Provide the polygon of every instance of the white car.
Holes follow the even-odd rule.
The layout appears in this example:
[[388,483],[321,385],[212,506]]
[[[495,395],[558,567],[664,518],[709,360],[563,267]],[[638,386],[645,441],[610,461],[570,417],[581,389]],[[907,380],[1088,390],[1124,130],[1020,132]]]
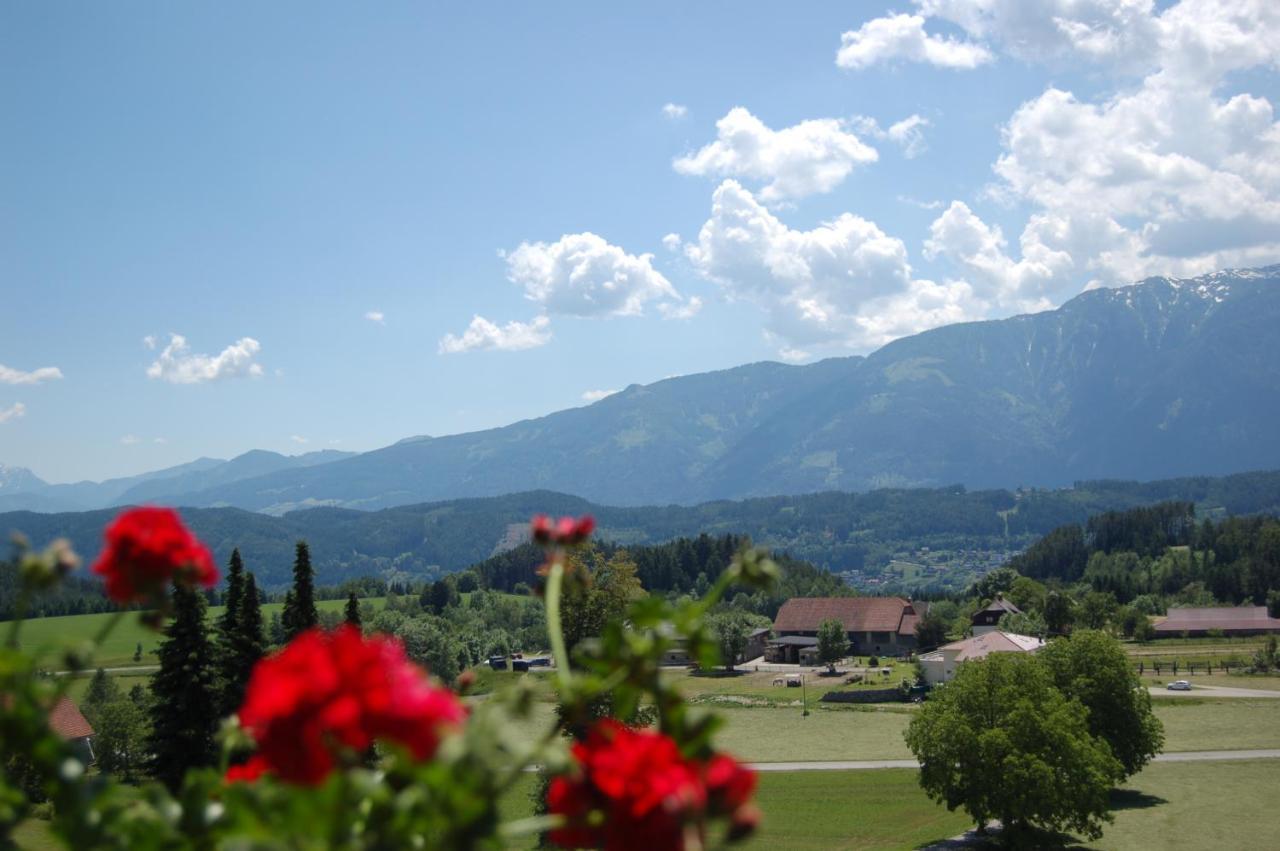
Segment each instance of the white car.
[[1187,680],[1179,680],[1169,683],[1167,686],[1167,690],[1189,691],[1193,688]]

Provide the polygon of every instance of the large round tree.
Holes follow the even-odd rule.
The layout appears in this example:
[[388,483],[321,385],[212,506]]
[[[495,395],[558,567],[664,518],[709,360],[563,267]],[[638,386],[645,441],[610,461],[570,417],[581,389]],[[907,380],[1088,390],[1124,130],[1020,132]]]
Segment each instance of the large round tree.
[[1036,657],[1046,666],[1056,685],[1067,698],[1079,700],[1088,711],[1088,726],[1092,734],[1106,741],[1128,775],[1138,772],[1163,747],[1164,735],[1162,723],[1153,715],[1150,696],[1116,639],[1104,633],[1091,630],[1082,630],[1050,643]]
[[995,653],[984,660],[964,663],[951,682],[936,690],[911,722],[906,733],[906,742],[921,763],[920,783],[929,796],[953,810],[963,808],[982,830],[991,819],[999,819],[1011,844],[1025,843],[1034,829],[1078,832],[1095,839],[1101,835],[1101,823],[1109,820],[1109,791],[1124,775],[1123,766],[1111,754],[1106,744],[1089,733],[1087,712],[1081,704],[1067,699],[1054,685],[1047,668],[1031,656],[1018,653]]

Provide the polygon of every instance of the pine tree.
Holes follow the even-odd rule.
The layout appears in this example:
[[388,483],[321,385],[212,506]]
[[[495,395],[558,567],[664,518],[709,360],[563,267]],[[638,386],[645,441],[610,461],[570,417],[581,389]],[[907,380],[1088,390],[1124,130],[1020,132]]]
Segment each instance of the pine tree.
[[294,584],[291,598],[286,595],[285,612],[283,617],[287,640],[291,640],[300,633],[318,624],[318,614],[314,600],[313,571],[311,565],[308,544],[304,541],[298,541],[296,547],[295,563],[293,568]]
[[216,625],[216,650],[218,658],[218,676],[221,693],[219,707],[222,715],[229,715],[238,708],[243,692],[243,685],[240,674],[239,642],[238,633],[244,593],[244,575],[243,564],[239,551],[234,549],[229,561],[224,613],[218,619]]
[[358,628],[362,626],[362,621],[360,611],[359,602],[356,594],[353,590],[349,595],[345,610],[345,623],[349,624]]
[[254,667],[264,654],[266,645],[259,596],[254,575],[250,572],[244,577],[242,594],[238,609],[238,617],[232,629],[228,656],[221,685],[222,701],[222,714],[226,716],[238,711],[243,702],[245,692]]
[[160,668],[150,685],[154,700],[151,710],[152,730],[149,743],[151,773],[173,790],[177,790],[187,769],[213,765],[216,758],[214,735],[219,719],[213,648],[209,640],[205,618],[207,607],[203,593],[178,586],[174,591],[175,613],[159,651]]

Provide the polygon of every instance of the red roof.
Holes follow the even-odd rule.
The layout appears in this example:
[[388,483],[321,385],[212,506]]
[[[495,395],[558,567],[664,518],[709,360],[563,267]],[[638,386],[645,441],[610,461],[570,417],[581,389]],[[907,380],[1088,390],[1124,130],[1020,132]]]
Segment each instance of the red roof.
[[[833,619],[840,621],[847,632],[898,632],[910,603],[899,597],[835,597],[831,598],[793,598],[784,602],[775,619],[774,632],[815,632],[823,621]],[[914,622],[910,628],[914,632]]]
[[1280,619],[1268,617],[1266,606],[1174,608],[1168,610],[1168,617],[1154,626],[1157,633],[1174,633],[1189,631],[1214,629],[1260,631],[1280,631]]
[[56,703],[49,715],[49,725],[51,730],[62,738],[68,740],[72,740],[94,735],[94,731],[74,702],[64,695]]

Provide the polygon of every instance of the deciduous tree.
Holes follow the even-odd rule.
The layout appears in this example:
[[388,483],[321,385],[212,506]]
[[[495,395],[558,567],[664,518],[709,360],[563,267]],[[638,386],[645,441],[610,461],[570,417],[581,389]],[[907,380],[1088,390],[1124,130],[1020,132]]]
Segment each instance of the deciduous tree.
[[847,636],[842,622],[836,619],[829,619],[820,623],[817,631],[818,651],[819,660],[828,666],[828,670],[834,673],[836,663],[845,656],[848,650]]
[[928,795],[951,809],[963,808],[982,829],[993,818],[1001,820],[1010,839],[1025,843],[1032,828],[1055,831],[1072,830],[1093,838],[1100,836],[1102,822],[1109,820],[1109,791],[1125,772],[1104,742],[1089,733],[1087,711],[1080,703],[1068,700],[1054,685],[1047,666],[1024,654],[1000,653],[961,666],[954,679],[930,698],[912,720],[906,733],[906,742],[921,763],[920,783]]
[[1138,772],[1163,746],[1164,736],[1162,724],[1152,713],[1150,694],[1142,684],[1118,641],[1105,633],[1092,630],[1079,630],[1069,637],[1053,641],[1037,654],[1038,661],[1047,667],[1056,685],[1068,699],[1077,699],[1088,711],[1088,724],[1091,734],[1106,741],[1128,775]]

